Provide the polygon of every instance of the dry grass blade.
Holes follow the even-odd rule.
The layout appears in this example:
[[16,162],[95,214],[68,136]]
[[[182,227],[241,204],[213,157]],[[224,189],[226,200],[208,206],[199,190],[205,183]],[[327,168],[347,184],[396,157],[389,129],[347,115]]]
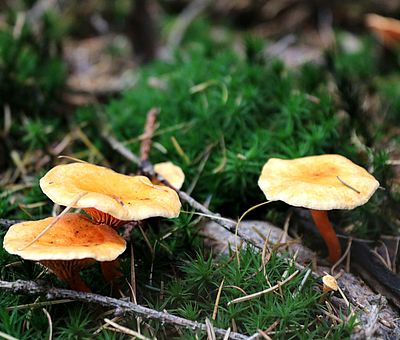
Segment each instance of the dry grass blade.
[[188,166],[191,162],[189,158],[180,145],[177,140],[174,136],[171,136],[171,141],[175,149],[178,154],[183,160]]
[[91,154],[96,156],[105,163],[105,165],[109,166],[109,164],[105,158],[105,157],[97,147],[96,147],[94,143],[90,141],[89,137],[88,137],[79,127],[74,130],[74,133],[79,140],[87,147],[90,153]]
[[7,340],[20,340],[12,336],[0,331],[0,337]]
[[235,303],[237,303],[247,301],[258,297],[276,290],[283,286],[283,285],[287,283],[295,277],[295,276],[301,271],[297,270],[296,271],[283,281],[269,288],[259,292],[235,299],[229,302],[228,305]]
[[85,161],[80,159],[69,156],[63,155],[61,155],[56,158],[62,159],[66,159],[72,161],[81,163],[85,163],[87,164],[89,163]]
[[257,330],[260,336],[261,335],[264,339],[268,340],[272,340],[273,339],[269,336],[268,335],[267,333],[260,329]]
[[282,235],[281,233],[281,238],[279,242],[280,243],[286,243],[288,234],[288,230],[291,218],[293,214],[293,210],[291,210],[288,214],[285,220]]
[[205,321],[207,336],[207,340],[216,340],[216,336],[213,325],[212,325],[211,321],[207,318],[206,317]]
[[337,316],[333,314],[328,312],[329,311],[322,310],[323,313],[330,318],[335,321],[339,323],[343,323],[343,320],[338,317]]
[[38,308],[43,306],[47,306],[65,303],[72,302],[75,300],[67,299],[63,299],[61,300],[50,301],[38,302],[14,306],[6,307],[5,310],[19,310],[29,308]]
[[130,284],[132,292],[132,301],[136,304],[137,304],[136,293],[136,283],[135,264],[134,252],[133,243],[133,237],[131,236],[130,254],[131,258],[131,264],[130,268],[131,280]]
[[353,238],[349,237],[347,247],[345,251],[338,261],[332,266],[331,270],[331,274],[334,275],[334,270],[335,270],[337,266],[339,266],[348,255],[350,251],[352,243],[352,239]]
[[308,269],[301,282],[296,293],[294,294],[296,295],[300,293],[304,285],[312,271],[310,270],[312,269]]
[[230,336],[231,330],[231,328],[229,327],[226,332],[224,336],[223,340],[228,340]]
[[224,280],[223,278],[219,287],[215,303],[212,318],[214,320],[216,320],[217,312],[219,303],[222,290],[224,282]]
[[[238,238],[238,231],[240,223],[245,216],[250,212],[253,210],[254,210],[259,207],[270,203],[274,201],[267,201],[253,206],[248,209],[241,215],[236,224],[235,229],[235,238]],[[238,264],[240,265],[239,254],[239,249],[237,242],[236,244],[236,251],[235,249]]]
[[338,290],[342,297],[345,302],[345,303],[348,308],[350,308],[350,304],[347,298],[344,293],[340,287],[341,286],[338,286]]
[[33,240],[23,247],[17,250],[21,251],[27,248],[37,241],[51,228],[60,220],[60,218],[70,211],[73,207],[81,198],[87,194],[87,192],[80,193],[82,194],[77,195],[76,199],[71,202],[69,206],[68,206],[56,217],[55,217],[53,221],[36,236]]
[[51,340],[53,339],[53,325],[51,317],[48,311],[44,308],[42,308],[43,313],[45,314],[48,320],[49,326],[49,334],[48,339]]
[[[103,324],[91,334],[95,335],[98,334],[108,327],[108,325],[106,322]],[[122,317],[118,316],[110,320],[112,321],[116,321],[120,319]],[[106,314],[110,314],[108,313],[103,313],[103,315]],[[114,310],[110,311],[113,313],[114,313]]]
[[106,318],[105,317],[104,321],[111,326],[125,334],[135,337],[142,340],[151,340],[147,337],[146,337],[139,333],[126,327],[120,325]]

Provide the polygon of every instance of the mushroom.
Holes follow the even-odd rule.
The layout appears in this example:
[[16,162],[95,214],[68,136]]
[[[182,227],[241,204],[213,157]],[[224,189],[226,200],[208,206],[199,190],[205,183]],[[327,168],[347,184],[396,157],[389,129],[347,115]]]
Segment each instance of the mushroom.
[[[61,205],[84,209],[92,218],[95,222],[109,225],[115,228],[130,221],[137,221],[156,216],[172,218],[179,215],[181,205],[177,193],[172,189],[165,186],[155,185],[145,176],[129,176],[117,173],[110,169],[87,163],[72,163],[59,165],[50,170],[40,181],[40,185],[44,193],[54,202]],[[76,198],[84,193],[86,194],[76,202]]]
[[334,263],[338,261],[341,255],[340,243],[332,226],[328,219],[327,210],[338,209],[352,209],[366,203],[379,186],[379,182],[363,168],[355,164],[341,155],[330,154],[326,155],[312,156],[289,160],[273,158],[269,159],[263,168],[258,185],[270,201],[281,200],[293,206],[308,208],[317,227],[328,248],[330,261]]
[[338,289],[338,285],[336,280],[335,277],[332,276],[328,274],[327,274],[322,277],[323,286],[323,292],[326,294],[332,291],[337,291]]
[[81,214],[76,214],[70,213],[63,216],[42,236],[28,247],[25,246],[36,238],[39,233],[54,221],[55,217],[50,217],[45,219],[34,221],[28,221],[12,225],[5,235],[3,245],[6,251],[11,254],[18,255],[24,259],[37,261],[48,268],[59,278],[68,284],[71,289],[88,292],[91,292],[79,275],[81,269],[97,261],[113,261],[126,249],[126,243],[124,239],[118,235],[114,229],[106,225],[95,224],[89,219]]
[[365,21],[368,28],[372,30],[375,35],[382,41],[383,45],[391,48],[400,46],[400,21],[396,19],[382,16],[375,14],[368,14]]
[[[154,171],[168,181],[174,188],[178,190],[181,189],[185,179],[185,176],[181,168],[178,166],[169,161],[165,162],[163,162],[155,164],[154,167]],[[157,183],[152,182],[156,185]]]

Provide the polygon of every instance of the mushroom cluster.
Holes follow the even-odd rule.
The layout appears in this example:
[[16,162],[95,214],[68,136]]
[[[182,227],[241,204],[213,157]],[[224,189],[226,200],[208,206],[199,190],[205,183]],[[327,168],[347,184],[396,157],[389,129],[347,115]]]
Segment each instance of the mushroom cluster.
[[[139,221],[152,217],[164,217],[173,218],[179,215],[181,204],[176,191],[168,187],[154,184],[145,176],[129,176],[117,173],[110,169],[88,163],[72,163],[53,167],[40,181],[40,186],[43,192],[54,202],[60,205],[83,209],[89,216],[77,213],[71,213],[56,217],[52,217],[37,221],[28,221],[13,225],[8,231],[4,239],[4,247],[9,253],[18,255],[25,259],[39,261],[73,289],[83,291],[90,291],[80,277],[81,269],[97,261],[101,262],[101,266],[104,278],[110,283],[114,280],[118,270],[118,256],[123,253],[126,247],[126,242],[117,232],[118,227],[130,221]],[[49,225],[53,226],[42,235]]]

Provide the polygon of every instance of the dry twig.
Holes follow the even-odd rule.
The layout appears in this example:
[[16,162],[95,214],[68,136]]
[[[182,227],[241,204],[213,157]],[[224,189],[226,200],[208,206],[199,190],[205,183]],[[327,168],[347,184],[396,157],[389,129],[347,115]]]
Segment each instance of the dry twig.
[[151,108],[147,114],[147,117],[143,135],[143,138],[141,142],[140,149],[140,158],[141,162],[146,162],[149,158],[149,154],[151,149],[152,139],[155,129],[156,118],[160,111],[158,108]]

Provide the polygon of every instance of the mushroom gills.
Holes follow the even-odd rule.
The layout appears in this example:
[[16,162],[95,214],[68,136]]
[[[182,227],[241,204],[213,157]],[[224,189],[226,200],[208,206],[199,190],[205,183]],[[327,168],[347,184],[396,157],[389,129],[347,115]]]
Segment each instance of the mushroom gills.
[[129,222],[130,221],[127,221],[121,220],[107,213],[105,213],[95,208],[84,208],[83,210],[89,215],[96,224],[103,224],[108,225],[116,229],[125,224]]

